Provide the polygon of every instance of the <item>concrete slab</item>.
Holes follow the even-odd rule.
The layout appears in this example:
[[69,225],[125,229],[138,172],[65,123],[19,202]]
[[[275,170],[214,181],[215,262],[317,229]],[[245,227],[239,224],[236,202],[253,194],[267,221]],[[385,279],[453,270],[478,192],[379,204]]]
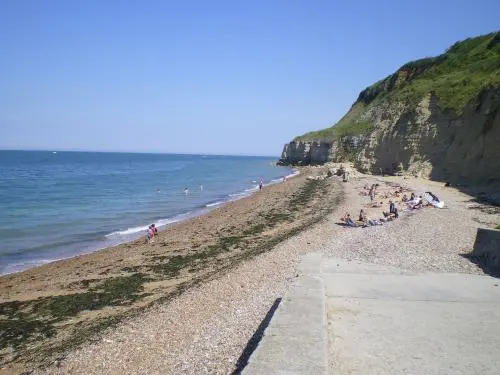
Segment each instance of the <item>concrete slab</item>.
[[405,274],[397,270],[372,265],[348,264],[344,261],[329,259],[324,261],[323,272],[325,284],[329,340],[329,356],[331,373],[336,374],[500,374],[500,280],[491,277],[460,274]]
[[284,298],[265,332],[264,337],[243,371],[244,375],[306,375],[407,374],[467,374],[496,375],[500,373],[500,280],[493,277],[461,274],[414,273],[395,268],[329,258],[323,260],[319,254],[307,254],[300,268],[301,275],[296,284]]
[[[297,281],[294,287],[283,299],[257,348],[250,358],[248,364],[241,373],[245,375],[267,375],[271,374],[296,375],[309,375],[313,374],[326,375],[328,370],[327,353],[327,333],[325,307],[325,295],[322,277],[302,275]],[[310,273],[314,275],[320,275],[321,257],[309,256],[302,263],[302,272]]]

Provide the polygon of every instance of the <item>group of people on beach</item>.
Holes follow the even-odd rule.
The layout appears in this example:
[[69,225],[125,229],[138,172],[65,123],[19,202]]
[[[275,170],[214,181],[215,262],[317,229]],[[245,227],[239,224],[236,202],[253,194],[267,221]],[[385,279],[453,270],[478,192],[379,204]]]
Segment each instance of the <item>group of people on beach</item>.
[[158,233],[157,227],[156,227],[154,223],[148,227],[147,234],[147,241],[148,243],[152,242],[154,238]]
[[409,199],[402,186],[398,186],[395,191],[388,191],[384,193],[378,193],[379,184],[372,184],[369,188],[366,184],[364,187],[364,191],[359,194],[369,196],[370,200],[369,206],[375,208],[380,207],[376,200],[376,195],[378,194],[380,198],[389,198],[389,211],[382,211],[383,217],[378,219],[369,219],[364,209],[361,209],[359,215],[358,220],[353,220],[349,212],[346,213],[340,220],[342,224],[348,227],[364,227],[377,225],[381,225],[386,222],[399,218],[399,212],[397,207],[395,201],[400,199],[406,210],[416,210],[428,205],[439,208],[443,208],[444,204],[436,195],[431,192],[425,192],[424,196],[421,195],[417,196],[412,192]]

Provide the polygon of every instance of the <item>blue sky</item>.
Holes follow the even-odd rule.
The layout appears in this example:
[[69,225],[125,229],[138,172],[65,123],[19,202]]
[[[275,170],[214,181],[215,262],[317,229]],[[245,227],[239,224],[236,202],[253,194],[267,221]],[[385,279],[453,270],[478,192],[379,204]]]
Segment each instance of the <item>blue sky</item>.
[[363,88],[386,76],[408,61],[439,54],[456,41],[500,29],[500,1],[335,1],[297,0],[201,1],[3,0],[0,8],[0,149],[38,149],[279,155],[284,143],[305,132],[330,126],[343,116]]

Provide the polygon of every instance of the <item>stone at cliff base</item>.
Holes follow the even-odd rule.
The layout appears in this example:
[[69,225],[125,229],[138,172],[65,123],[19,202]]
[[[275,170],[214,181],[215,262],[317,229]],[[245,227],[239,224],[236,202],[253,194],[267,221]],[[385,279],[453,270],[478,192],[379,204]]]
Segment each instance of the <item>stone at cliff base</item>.
[[491,270],[500,271],[500,230],[487,229],[479,228],[477,232],[473,253],[474,256],[480,259],[484,266]]

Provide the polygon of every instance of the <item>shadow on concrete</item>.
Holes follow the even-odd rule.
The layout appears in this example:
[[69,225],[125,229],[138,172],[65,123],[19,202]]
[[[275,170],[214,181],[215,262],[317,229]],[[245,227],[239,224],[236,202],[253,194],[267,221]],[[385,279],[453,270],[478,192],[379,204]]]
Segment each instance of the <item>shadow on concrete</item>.
[[496,278],[500,278],[500,269],[496,268],[493,268],[487,265],[486,261],[484,258],[476,256],[471,252],[472,253],[461,254],[459,255],[467,259],[473,263],[479,266],[483,271],[484,272],[489,275]]
[[264,318],[253,335],[248,342],[240,357],[238,359],[236,363],[236,369],[230,375],[239,375],[244,368],[248,363],[249,358],[257,347],[262,338],[265,330],[269,324],[282,299],[283,298],[277,298]]

